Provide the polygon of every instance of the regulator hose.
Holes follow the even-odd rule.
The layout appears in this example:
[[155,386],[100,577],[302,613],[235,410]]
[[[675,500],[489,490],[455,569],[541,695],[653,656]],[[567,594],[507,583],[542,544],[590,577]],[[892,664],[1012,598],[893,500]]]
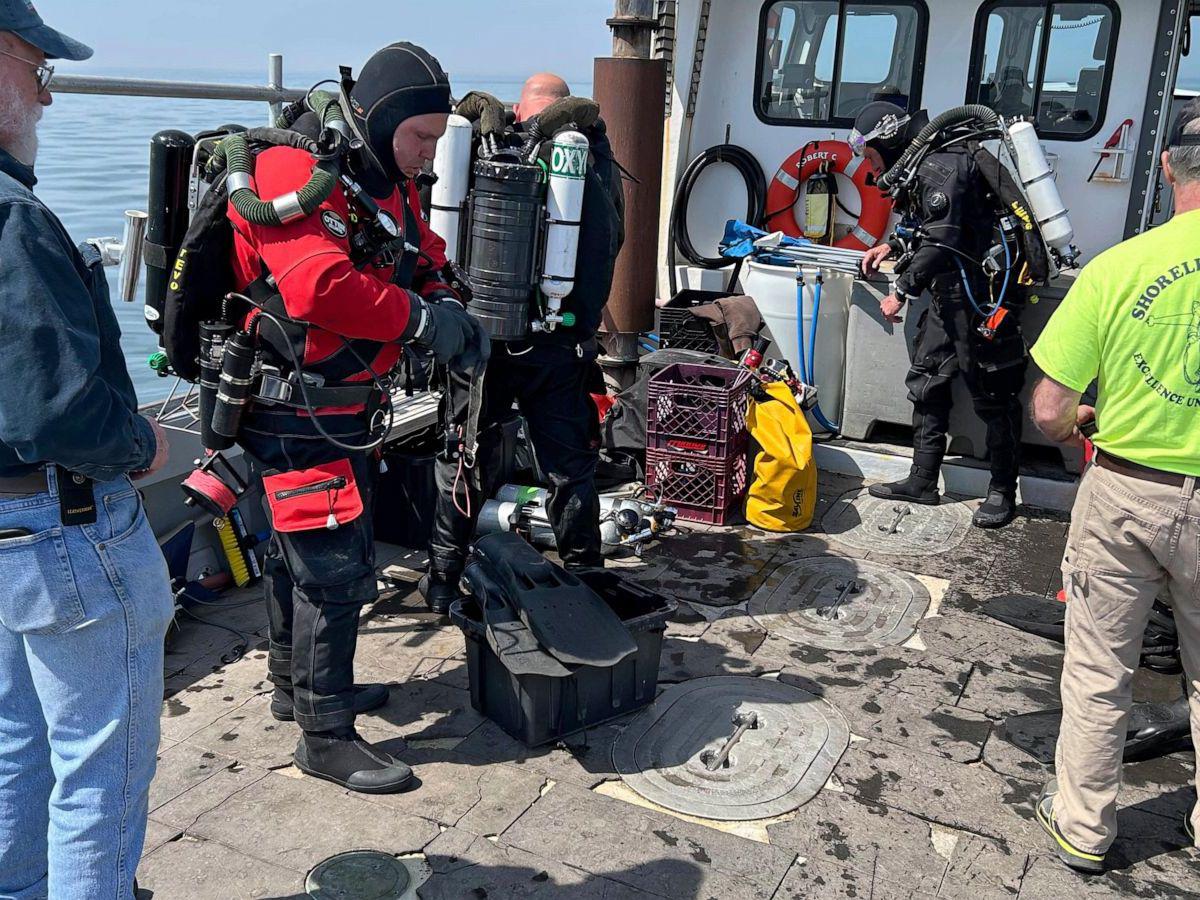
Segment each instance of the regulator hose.
[[971,104],[950,109],[937,116],[924,126],[898,160],[877,182],[880,189],[887,192],[893,189],[902,176],[938,134],[950,127],[976,121],[982,123],[985,129],[999,124],[1001,118],[994,110],[981,104]]
[[668,275],[672,297],[678,292],[677,275],[675,270],[676,248],[690,264],[707,269],[719,269],[735,264],[737,260],[720,256],[712,257],[703,256],[692,242],[687,230],[687,213],[692,192],[701,174],[707,167],[720,163],[729,163],[740,173],[746,186],[748,201],[745,221],[752,226],[759,226],[765,214],[767,185],[762,167],[751,153],[742,147],[730,143],[709,147],[689,163],[682,175],[674,195],[668,233]]

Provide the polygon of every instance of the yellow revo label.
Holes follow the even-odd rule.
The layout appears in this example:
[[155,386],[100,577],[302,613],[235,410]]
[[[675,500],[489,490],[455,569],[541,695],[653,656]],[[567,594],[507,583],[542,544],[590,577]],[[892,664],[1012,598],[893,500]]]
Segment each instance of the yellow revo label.
[[169,289],[175,291],[179,291],[179,283],[182,277],[185,266],[186,249],[181,249],[174,263],[173,268],[171,281],[169,284]]

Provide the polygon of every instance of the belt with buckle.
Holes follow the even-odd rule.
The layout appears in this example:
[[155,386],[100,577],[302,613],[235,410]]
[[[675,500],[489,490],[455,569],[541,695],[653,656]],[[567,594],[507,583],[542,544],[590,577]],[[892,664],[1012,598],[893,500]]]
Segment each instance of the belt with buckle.
[[1095,463],[1100,467],[1133,478],[1176,487],[1182,487],[1186,482],[1188,476],[1178,473],[1156,469],[1112,455],[1097,448]]
[[296,376],[286,377],[264,372],[259,386],[254,395],[255,399],[267,405],[279,405],[301,409],[310,406],[314,409],[326,407],[345,407],[369,404],[379,392],[373,382],[362,384],[346,384],[327,386],[323,384],[315,385],[306,382],[302,391]]

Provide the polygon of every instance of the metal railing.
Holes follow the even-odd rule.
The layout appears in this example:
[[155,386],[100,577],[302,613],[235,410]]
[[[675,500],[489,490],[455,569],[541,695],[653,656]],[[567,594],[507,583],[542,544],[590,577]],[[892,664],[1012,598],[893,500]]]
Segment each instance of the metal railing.
[[268,55],[268,83],[264,85],[159,80],[122,77],[58,74],[53,77],[49,87],[51,92],[116,96],[160,97],[167,98],[241,101],[263,101],[270,104],[272,122],[282,104],[303,97],[304,91],[300,89],[290,89],[283,86],[283,54],[273,53]]

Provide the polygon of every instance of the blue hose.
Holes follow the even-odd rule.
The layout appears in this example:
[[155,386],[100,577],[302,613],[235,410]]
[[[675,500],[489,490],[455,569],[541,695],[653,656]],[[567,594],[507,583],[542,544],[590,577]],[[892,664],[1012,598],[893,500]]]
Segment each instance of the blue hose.
[[1007,239],[1001,230],[1001,240],[1004,248],[1006,263],[1005,276],[999,297],[989,310],[982,309],[975,299],[962,261],[956,255],[955,259],[958,266],[968,300],[975,312],[986,320],[999,310],[1005,300],[1011,277],[1013,265],[1011,249]]
[[[815,351],[821,295],[823,283],[819,275],[814,292],[814,306],[813,325],[810,333],[808,354],[805,353],[803,315],[803,293],[804,285],[802,270],[798,270],[797,287],[797,331],[800,377],[807,384],[815,388]],[[838,431],[838,425],[828,421],[817,402],[812,409],[813,416],[822,427],[835,435]]]

